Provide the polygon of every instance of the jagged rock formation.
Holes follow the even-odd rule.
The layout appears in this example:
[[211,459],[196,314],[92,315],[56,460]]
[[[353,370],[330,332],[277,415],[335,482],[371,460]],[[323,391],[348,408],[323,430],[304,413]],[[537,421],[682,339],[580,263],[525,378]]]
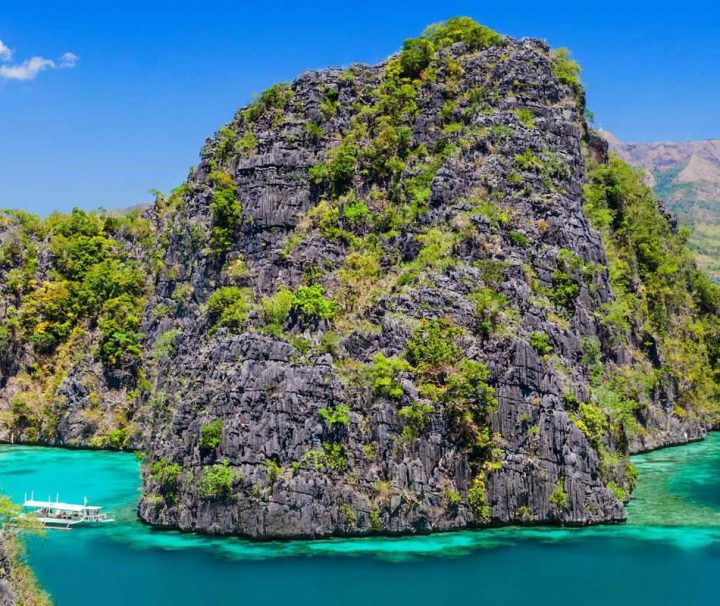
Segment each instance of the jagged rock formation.
[[159,224],[152,209],[125,215],[89,214],[76,209],[69,215],[54,214],[44,220],[20,211],[4,211],[0,216],[0,439],[10,442],[32,442],[75,447],[140,447],[135,415],[138,389],[143,379],[139,341],[140,314],[152,272],[153,255],[158,248],[155,233]]
[[[7,343],[0,394],[8,435],[47,442],[142,447],[146,456],[140,518],[160,526],[261,538],[419,532],[512,523],[586,524],[621,521],[633,478],[628,452],[701,438],[717,418],[715,372],[720,331],[714,319],[720,297],[693,267],[672,222],[584,122],[584,98],[574,62],[539,40],[508,40],[466,19],[455,19],[405,43],[401,53],[380,65],[310,72],[264,93],[203,146],[201,160],[184,185],[127,224],[104,217],[66,219],[39,231],[9,220],[3,243],[17,236],[37,249],[37,268],[5,253],[3,301]],[[104,243],[78,267],[63,261],[60,235],[85,250],[95,237]],[[64,288],[77,314],[67,327],[58,316],[52,293]],[[42,393],[48,406],[33,410],[11,390]],[[33,277],[16,293],[8,277],[20,265]],[[44,375],[35,369],[50,360],[58,370]],[[99,426],[111,410],[112,425]]]
[[[562,64],[540,40],[504,40],[489,44],[441,43],[420,73],[411,74],[413,45],[385,65],[306,73],[290,85],[273,89],[208,142],[179,202],[165,264],[147,320],[149,335],[175,329],[173,354],[161,363],[147,443],[148,462],[140,516],[150,523],[214,533],[236,533],[259,537],[430,531],[478,525],[548,521],[579,524],[624,520],[625,452],[703,437],[707,422],[691,413],[682,418],[669,413],[662,387],[638,415],[649,430],[621,439],[592,436],[588,409],[576,407],[592,393],[586,359],[596,342],[608,364],[629,365],[639,337],[621,347],[597,311],[612,301],[603,246],[584,215],[582,184],[586,179],[586,157],[606,158],[605,147],[585,130],[582,95]],[[242,202],[242,216],[223,254],[209,247],[199,254],[193,239],[212,242],[219,220],[218,197],[230,187]],[[212,292],[235,283],[246,290],[248,317],[238,326],[212,307]],[[485,364],[497,403],[496,410],[476,391],[460,398],[452,381],[471,381],[463,361]],[[332,319],[291,299],[308,284],[318,284],[340,307]],[[178,320],[152,318],[153,305],[168,305],[179,288],[189,294]],[[412,346],[437,347],[437,341],[453,344],[451,357],[430,362],[411,350]],[[411,361],[383,375],[377,354]],[[288,312],[274,324],[279,292],[288,296]],[[243,274],[233,282],[226,268],[241,262]],[[443,330],[430,322],[440,317],[448,324]],[[376,378],[396,383],[396,394]]]
[[51,606],[51,601],[48,595],[43,592],[29,568],[20,558],[23,548],[19,537],[12,534],[0,533],[0,606]]
[[0,534],[0,606],[15,606],[15,593],[10,583],[11,567],[10,560],[4,542],[4,538]]

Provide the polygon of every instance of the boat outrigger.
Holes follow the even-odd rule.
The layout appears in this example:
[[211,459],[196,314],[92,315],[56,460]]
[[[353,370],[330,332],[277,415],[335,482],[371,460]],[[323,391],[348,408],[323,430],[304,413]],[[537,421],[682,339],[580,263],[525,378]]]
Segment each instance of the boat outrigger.
[[85,497],[83,504],[72,504],[60,502],[59,498],[55,501],[38,501],[31,497],[23,502],[24,515],[29,518],[35,518],[46,528],[69,530],[76,526],[97,526],[109,523],[115,522],[114,516],[100,512],[102,507],[88,505]]

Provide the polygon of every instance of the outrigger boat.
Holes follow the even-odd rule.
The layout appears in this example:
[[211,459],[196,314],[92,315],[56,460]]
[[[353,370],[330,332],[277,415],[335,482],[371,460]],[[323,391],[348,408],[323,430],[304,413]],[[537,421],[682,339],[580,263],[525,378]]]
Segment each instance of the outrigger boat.
[[88,505],[85,497],[83,504],[72,504],[60,502],[58,497],[56,501],[36,501],[32,496],[30,500],[26,498],[23,504],[24,515],[29,518],[35,518],[46,528],[69,530],[77,526],[97,526],[116,521],[113,515],[102,513],[102,507]]

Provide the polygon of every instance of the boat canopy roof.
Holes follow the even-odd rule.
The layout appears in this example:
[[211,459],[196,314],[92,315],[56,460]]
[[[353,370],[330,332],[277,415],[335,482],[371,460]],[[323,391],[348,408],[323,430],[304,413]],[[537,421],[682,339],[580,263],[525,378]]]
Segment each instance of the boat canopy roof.
[[44,508],[56,510],[75,512],[80,512],[90,510],[96,511],[101,509],[101,507],[65,503],[48,501],[27,500],[23,505],[24,507],[39,508]]

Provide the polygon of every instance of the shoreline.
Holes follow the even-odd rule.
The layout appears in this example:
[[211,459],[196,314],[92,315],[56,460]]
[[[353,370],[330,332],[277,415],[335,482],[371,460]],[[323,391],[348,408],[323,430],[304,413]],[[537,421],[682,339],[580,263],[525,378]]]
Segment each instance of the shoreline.
[[[135,521],[154,532],[163,533],[177,533],[183,536],[194,536],[199,538],[222,539],[236,539],[260,545],[265,545],[275,542],[285,544],[304,542],[318,542],[323,541],[379,538],[386,539],[402,539],[467,532],[476,533],[486,530],[514,529],[540,529],[544,528],[549,530],[568,529],[578,530],[596,527],[614,527],[627,525],[627,517],[623,520],[606,520],[593,523],[565,523],[549,520],[501,523],[492,523],[481,525],[470,525],[424,531],[409,532],[407,531],[391,532],[376,531],[367,533],[358,532],[354,533],[336,534],[275,536],[256,536],[238,533],[212,533],[179,528],[174,526],[151,524],[141,518],[138,511],[141,494],[133,505],[135,512]],[[69,451],[103,452],[125,454],[129,455],[134,452],[104,448],[58,446],[41,443],[12,443],[0,441],[0,446],[43,448],[51,449],[56,448]],[[632,457],[662,450],[675,448],[705,441],[710,434],[720,430],[718,427],[712,427],[704,436],[632,453]],[[633,492],[624,504],[625,508],[633,499]]]

